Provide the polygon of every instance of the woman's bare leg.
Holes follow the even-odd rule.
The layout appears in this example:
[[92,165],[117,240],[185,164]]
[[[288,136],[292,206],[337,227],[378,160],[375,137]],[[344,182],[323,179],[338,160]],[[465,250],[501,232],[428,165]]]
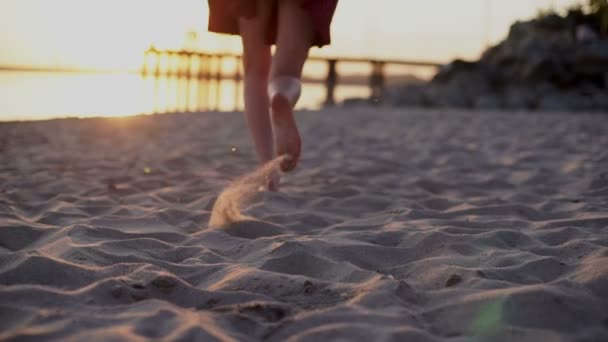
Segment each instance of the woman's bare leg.
[[271,74],[272,78],[280,76],[289,76],[297,78],[301,78],[303,66],[308,56],[308,53],[313,41],[313,28],[312,19],[309,13],[302,9],[299,0],[279,0],[279,24],[276,45],[277,46],[274,58],[272,63]]
[[301,8],[300,1],[296,0],[279,0],[278,17],[279,17],[275,56],[274,56],[270,73],[271,77],[269,92],[271,97],[271,113],[275,143],[278,155],[288,155],[292,158],[284,160],[281,166],[282,170],[286,172],[294,169],[299,159],[301,150],[301,141],[293,113],[293,109],[299,97],[300,89],[300,81],[303,67],[313,40],[313,29],[311,17],[306,11]]
[[[239,20],[239,27],[243,45],[244,91],[245,114],[259,160],[262,164],[273,159],[273,138],[269,112],[269,99],[266,91],[271,63],[271,53],[270,46],[266,45],[264,41],[265,24],[264,9],[260,9],[256,17],[249,19],[243,18]],[[268,188],[274,191],[278,186],[278,178],[275,174],[269,181]]]

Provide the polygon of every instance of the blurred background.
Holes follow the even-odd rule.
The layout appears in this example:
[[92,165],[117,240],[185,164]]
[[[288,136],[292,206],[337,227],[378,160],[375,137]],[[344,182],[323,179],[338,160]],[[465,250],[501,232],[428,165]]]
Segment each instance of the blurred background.
[[[332,28],[332,44],[322,49],[314,48],[305,70],[305,89],[299,108],[317,109],[323,106],[365,102],[395,105],[436,106],[440,105],[485,108],[578,109],[564,102],[561,92],[573,93],[571,103],[584,101],[573,96],[585,96],[584,109],[604,108],[608,56],[605,27],[606,1],[546,0],[439,0],[431,1],[397,0],[341,0],[338,6]],[[119,116],[140,114],[216,110],[228,111],[242,108],[240,97],[242,90],[241,47],[239,38],[214,34],[206,32],[208,9],[206,0],[52,0],[1,0],[0,5],[0,120],[34,120],[58,117]],[[525,99],[526,87],[540,88],[546,90],[548,100],[537,102]],[[517,87],[505,86],[514,74]],[[465,86],[467,94],[454,93],[454,87],[460,90]],[[518,20],[529,24],[511,27]]]

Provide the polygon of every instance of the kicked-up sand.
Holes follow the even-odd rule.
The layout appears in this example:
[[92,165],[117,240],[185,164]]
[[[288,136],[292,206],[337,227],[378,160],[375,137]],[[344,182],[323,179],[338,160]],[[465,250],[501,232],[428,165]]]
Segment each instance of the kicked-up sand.
[[[0,124],[0,340],[123,341],[157,340],[194,341],[228,340],[251,341],[608,341],[608,117],[603,115],[518,113],[477,113],[443,110],[357,108],[298,113],[304,144],[302,160],[295,172],[284,177],[280,193],[258,192],[250,172],[256,164],[242,114],[182,114],[113,119],[74,119]],[[213,228],[208,225],[217,196],[225,189],[222,201],[216,208]]]

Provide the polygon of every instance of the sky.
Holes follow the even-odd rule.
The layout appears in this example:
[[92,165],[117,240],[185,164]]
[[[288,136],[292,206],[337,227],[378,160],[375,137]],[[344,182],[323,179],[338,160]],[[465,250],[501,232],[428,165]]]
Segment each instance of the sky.
[[[0,65],[26,65],[71,66],[101,68],[137,68],[142,61],[143,51],[152,44],[160,48],[179,48],[184,46],[187,32],[197,32],[197,47],[212,51],[241,52],[238,37],[230,37],[206,32],[208,9],[206,0],[0,0]],[[340,0],[332,27],[332,46],[314,49],[311,54],[323,56],[350,56],[447,62],[455,58],[476,59],[488,44],[493,44],[504,38],[513,22],[533,17],[541,9],[554,8],[560,11],[579,0]]]

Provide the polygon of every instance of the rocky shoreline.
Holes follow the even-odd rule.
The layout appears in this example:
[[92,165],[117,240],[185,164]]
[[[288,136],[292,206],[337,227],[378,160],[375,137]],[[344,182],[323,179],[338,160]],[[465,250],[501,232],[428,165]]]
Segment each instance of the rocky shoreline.
[[479,61],[472,62],[457,60],[441,68],[437,75],[429,83],[405,85],[387,90],[382,102],[394,106],[446,107],[482,109],[512,109],[570,111],[608,111],[608,40],[583,14],[572,11],[567,16],[549,15],[532,20],[513,24],[506,39],[485,51]]

